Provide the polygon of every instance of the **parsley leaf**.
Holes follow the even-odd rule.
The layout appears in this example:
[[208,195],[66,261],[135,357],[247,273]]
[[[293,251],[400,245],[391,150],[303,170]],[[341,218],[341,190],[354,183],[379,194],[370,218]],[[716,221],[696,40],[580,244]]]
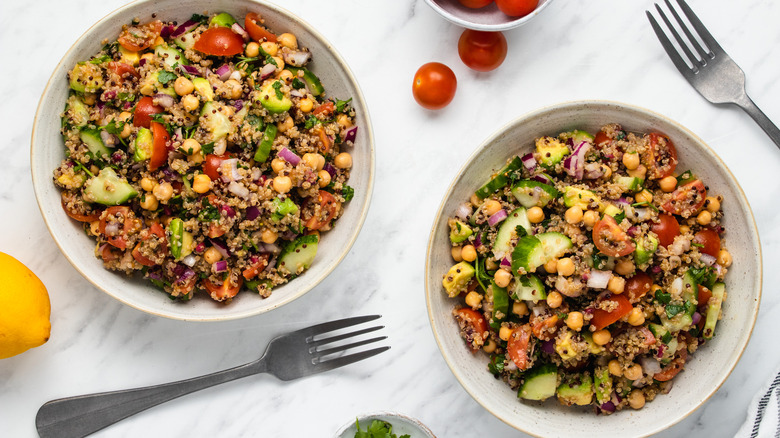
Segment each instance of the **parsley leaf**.
[[349,100],[344,101],[337,99],[336,100],[335,106],[336,112],[343,113],[349,104],[352,100],[352,98],[347,99]]
[[112,58],[108,55],[106,54],[102,54],[102,55],[91,60],[90,59],[90,63],[97,65],[110,61],[111,61]]
[[502,372],[504,368],[504,364],[505,356],[503,355],[496,355],[491,357],[490,363],[488,365],[488,370],[493,374],[497,376]]
[[304,125],[305,130],[306,129],[310,129],[314,127],[316,125],[321,123],[321,121],[315,116],[309,116]]
[[114,119],[112,119],[108,124],[103,127],[103,129],[107,132],[111,134],[117,135],[121,133],[124,127],[125,123],[123,122],[118,122]]
[[204,204],[205,204],[198,214],[198,219],[204,222],[209,222],[218,220],[220,217],[219,209],[215,206],[211,205],[207,198],[204,198]]
[[214,142],[210,142],[201,146],[201,149],[204,154],[209,154],[213,153],[214,147]]
[[177,78],[176,74],[168,71],[163,70],[159,72],[158,77],[158,82],[163,85],[164,85],[171,81],[176,79]]
[[282,100],[284,97],[283,91],[282,93],[281,88],[282,85],[280,81],[275,81],[272,85],[272,86],[275,91],[275,95],[277,99]]
[[515,229],[518,238],[526,237],[525,236],[527,235],[527,231],[526,230],[522,225],[518,225]]
[[198,14],[193,14],[190,19],[190,21],[196,21],[194,22],[204,23],[208,21],[209,17],[204,15]]
[[[342,189],[342,195],[345,200],[345,202],[349,202],[354,196],[355,189],[350,186],[345,184]],[[458,222],[458,227],[460,227],[460,225]]]
[[392,433],[392,425],[387,422],[379,420],[373,420],[366,430],[364,431],[360,428],[359,421],[356,419],[356,429],[355,438],[411,438],[408,434],[403,435],[399,437],[396,434]]
[[293,79],[291,86],[295,89],[301,89],[305,87],[305,85],[303,81],[302,81],[297,77]]
[[672,294],[659,291],[655,293],[655,299],[658,303],[663,304],[668,304],[671,300],[671,295]]
[[121,92],[117,94],[116,99],[122,101],[131,102],[135,100],[135,95],[132,93]]
[[666,313],[667,317],[671,319],[672,318],[685,310],[684,305],[680,304],[668,304],[666,307]]

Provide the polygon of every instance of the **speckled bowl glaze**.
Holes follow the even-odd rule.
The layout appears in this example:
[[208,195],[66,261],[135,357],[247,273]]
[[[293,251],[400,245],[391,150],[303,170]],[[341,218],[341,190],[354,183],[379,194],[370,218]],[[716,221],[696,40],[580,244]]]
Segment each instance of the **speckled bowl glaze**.
[[531,20],[545,9],[553,0],[540,0],[538,5],[532,13],[522,17],[510,17],[499,10],[494,2],[482,8],[474,9],[463,6],[458,0],[425,0],[428,5],[443,17],[449,21],[459,26],[471,29],[483,31],[503,31],[515,28],[521,26]]
[[[752,212],[742,189],[721,159],[697,136],[676,122],[648,110],[615,102],[584,101],[565,103],[541,109],[516,119],[486,140],[475,152],[463,167],[444,198],[433,225],[427,251],[426,278],[426,298],[431,327],[442,354],[456,378],[478,403],[504,422],[531,435],[547,437],[630,437],[652,435],[680,421],[699,407],[716,392],[730,374],[745,349],[755,323],[761,295],[762,275],[761,247]],[[553,135],[576,128],[596,132],[600,126],[612,122],[620,123],[627,130],[637,132],[659,131],[670,137],[676,146],[680,158],[679,170],[691,169],[709,186],[710,192],[723,195],[724,226],[727,230],[724,241],[734,260],[726,279],[728,297],[723,306],[723,319],[718,323],[717,336],[699,349],[676,379],[671,393],[659,396],[640,410],[624,410],[608,416],[596,416],[591,409],[565,408],[553,399],[543,403],[521,401],[503,381],[497,380],[486,370],[487,360],[484,354],[472,354],[465,346],[451,312],[456,302],[446,296],[441,283],[443,276],[452,264],[447,221],[459,204],[468,199],[511,156],[533,150],[533,139],[543,135]]]
[[[397,436],[401,436],[405,434],[409,434],[411,438],[436,438],[429,428],[424,425],[420,421],[406,415],[394,412],[382,411],[359,415],[356,419],[359,421],[361,429],[365,430],[373,420],[380,420],[390,423],[393,427],[393,433]],[[333,438],[354,438],[357,429],[356,428],[355,420],[351,420],[339,429]]]
[[[111,13],[89,29],[67,52],[54,71],[42,95],[34,121],[31,150],[31,164],[34,189],[41,212],[53,238],[71,264],[99,289],[128,305],[151,314],[188,321],[213,321],[237,319],[270,311],[304,295],[326,277],[346,255],[356,239],[367,214],[373,186],[374,172],[374,140],[367,106],[359,86],[348,66],[332,45],[309,24],[284,9],[266,2],[246,0],[144,0],[129,4]],[[266,25],[276,33],[291,32],[296,35],[301,46],[307,47],[313,52],[313,60],[309,66],[320,78],[329,96],[344,98],[350,97],[357,114],[356,123],[359,127],[355,146],[351,151],[354,163],[349,184],[355,188],[355,197],[345,207],[344,213],[334,230],[323,234],[318,253],[311,268],[297,279],[275,289],[269,298],[263,299],[251,292],[242,292],[229,303],[217,303],[203,295],[188,302],[174,302],[149,283],[139,278],[129,278],[122,274],[105,270],[94,254],[95,243],[83,232],[80,224],[66,217],[60,205],[60,192],[52,183],[52,173],[64,157],[64,147],[60,132],[60,115],[68,95],[67,73],[76,63],[87,59],[101,48],[103,39],[116,40],[122,25],[137,17],[142,23],[151,20],[154,13],[157,19],[185,22],[193,13],[214,12],[227,12],[242,19],[250,10],[259,13],[265,20]]]

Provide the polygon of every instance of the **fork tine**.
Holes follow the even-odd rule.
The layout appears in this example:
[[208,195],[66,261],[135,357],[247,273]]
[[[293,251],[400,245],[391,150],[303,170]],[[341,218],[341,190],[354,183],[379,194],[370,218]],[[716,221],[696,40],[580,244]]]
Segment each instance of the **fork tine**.
[[321,350],[316,351],[317,358],[321,358],[331,354],[365,345],[387,339],[387,335],[356,342],[327,349]]
[[376,326],[356,331],[340,335],[314,341],[314,340],[309,342],[309,345],[317,347],[334,342],[372,332],[384,328],[384,326]]
[[711,52],[723,52],[723,50],[707,29],[684,0],[677,0],[680,7],[700,37],[709,48]]
[[679,71],[686,77],[690,76],[693,72],[691,68],[688,66],[669,39],[668,39],[658,23],[650,12],[646,11],[647,16],[657,37],[670,58]]
[[332,359],[326,361],[318,362],[314,365],[316,372],[322,372],[327,371],[357,362],[379,354],[390,349],[390,346],[385,346],[361,352]]
[[666,5],[685,34],[693,47],[694,47],[700,56],[702,63],[706,65],[707,61],[713,57],[712,52],[708,52],[704,50],[698,42],[686,24],[682,20],[676,10],[672,6],[670,0],[665,0]]
[[367,316],[352,317],[328,322],[315,325],[293,332],[293,334],[303,336],[312,336],[329,332],[344,328],[375,320],[381,317],[381,315],[365,315]]
[[698,69],[699,59],[690,50],[685,42],[676,30],[661,8],[657,3],[656,8],[661,17],[669,30],[675,38],[678,43],[680,47],[687,57],[693,66],[693,71],[697,73]]

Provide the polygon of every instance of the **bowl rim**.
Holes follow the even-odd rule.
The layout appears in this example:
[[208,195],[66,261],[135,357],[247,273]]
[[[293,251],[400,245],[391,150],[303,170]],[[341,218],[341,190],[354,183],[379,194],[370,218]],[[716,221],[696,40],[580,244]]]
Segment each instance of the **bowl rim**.
[[547,0],[543,3],[535,8],[532,12],[526,15],[504,23],[496,24],[484,24],[467,21],[451,13],[437,4],[435,0],[424,0],[428,5],[441,16],[455,25],[474,30],[485,31],[507,31],[524,25],[537,15],[541,13],[553,0]]
[[747,348],[757,320],[762,295],[763,279],[763,263],[761,243],[755,218],[747,197],[737,179],[725,163],[703,139],[681,124],[667,116],[640,106],[609,100],[586,99],[561,102],[545,106],[526,113],[508,122],[489,135],[471,154],[460,168],[447,188],[434,218],[426,251],[425,278],[425,298],[430,327],[440,353],[455,377],[466,392],[486,410],[506,424],[527,434],[540,438],[544,436],[522,428],[507,418],[494,411],[483,403],[481,394],[475,393],[467,383],[468,379],[460,373],[460,368],[444,352],[443,334],[435,330],[432,300],[434,289],[438,286],[430,284],[432,254],[434,247],[436,224],[444,212],[444,208],[460,177],[484,150],[487,146],[495,141],[510,128],[526,120],[563,109],[584,106],[604,106],[619,107],[653,116],[673,126],[690,136],[700,146],[704,146],[701,150],[717,163],[730,177],[740,197],[740,202],[744,203],[749,221],[750,234],[757,243],[755,262],[758,271],[756,280],[757,290],[748,332],[744,342],[740,346],[735,359],[721,381],[697,404],[683,415],[666,422],[659,422],[659,426],[645,432],[641,436],[646,437],[668,429],[689,416],[707,402],[722,386],[728,379]]
[[59,240],[53,230],[42,201],[41,185],[45,181],[50,182],[47,176],[42,179],[36,172],[36,157],[37,129],[39,125],[41,112],[47,104],[45,100],[55,82],[62,79],[56,75],[62,69],[66,59],[78,48],[99,25],[132,9],[149,4],[156,5],[161,0],[136,0],[116,8],[95,22],[81,34],[62,56],[54,68],[41,94],[34,116],[30,144],[30,167],[34,193],[39,210],[48,231],[61,253],[78,273],[95,287],[123,304],[148,314],[175,320],[199,322],[216,322],[241,319],[265,313],[289,303],[301,297],[317,286],[337,268],[348,254],[356,241],[365,222],[372,201],[375,176],[375,142],[373,128],[365,96],[354,74],[342,56],[327,38],[301,17],[282,7],[265,0],[245,0],[235,3],[235,7],[240,7],[240,3],[254,3],[284,16],[306,30],[315,39],[327,46],[338,68],[344,72],[349,84],[357,91],[354,100],[361,103],[361,115],[365,118],[366,124],[360,127],[366,131],[367,145],[361,146],[368,148],[368,181],[365,189],[366,201],[357,219],[357,223],[339,255],[329,268],[316,279],[312,278],[308,286],[301,287],[288,294],[278,302],[270,306],[252,309],[227,315],[201,316],[192,317],[182,313],[171,314],[151,309],[121,297],[104,287],[82,270],[77,261],[65,248],[65,244]]

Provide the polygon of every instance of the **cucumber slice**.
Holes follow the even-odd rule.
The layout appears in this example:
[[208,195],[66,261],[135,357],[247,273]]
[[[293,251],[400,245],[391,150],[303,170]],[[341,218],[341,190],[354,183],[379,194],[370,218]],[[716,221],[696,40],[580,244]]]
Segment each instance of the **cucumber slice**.
[[539,277],[533,274],[530,274],[516,278],[513,296],[514,300],[520,300],[537,302],[546,299],[547,293],[544,284]]
[[649,234],[645,236],[641,236],[635,240],[636,248],[634,255],[634,260],[637,265],[643,265],[648,263],[657,250],[658,246],[658,239]]
[[525,373],[525,379],[518,391],[518,397],[527,400],[545,400],[555,395],[557,384],[557,365],[550,363],[548,364],[543,364],[532,369]]
[[498,230],[493,248],[494,254],[507,254],[511,249],[511,243],[513,236],[517,236],[516,231],[517,226],[522,226],[529,234],[532,228],[527,216],[526,209],[521,207],[511,212],[501,225]]
[[703,337],[706,339],[711,339],[714,335],[714,330],[719,318],[723,300],[725,295],[725,283],[716,283],[712,289],[712,297],[709,303],[706,316],[705,325],[703,331]]
[[187,32],[174,39],[174,43],[178,46],[184,50],[188,50],[192,49],[195,43],[194,32]]
[[234,128],[229,116],[224,110],[224,106],[220,104],[217,104],[211,101],[204,103],[200,116],[199,122],[201,127],[202,127],[211,133],[211,141],[216,141],[232,133]]
[[612,380],[610,377],[609,371],[607,367],[599,367],[594,372],[594,382],[596,399],[599,404],[603,404],[611,399],[612,391]]
[[134,150],[133,157],[135,162],[142,162],[151,158],[153,147],[153,136],[151,130],[142,127],[138,130],[134,145]]
[[154,50],[156,55],[162,59],[165,64],[172,68],[178,65],[188,65],[189,63],[187,59],[183,55],[180,51],[165,44],[157,45]]
[[86,106],[80,98],[74,94],[68,98],[66,112],[63,117],[67,119],[71,125],[81,127],[87,125],[89,118],[89,112]]
[[491,280],[491,284],[490,288],[492,292],[493,304],[493,317],[494,321],[500,321],[505,319],[509,311],[509,297],[506,289],[497,286],[495,282]]
[[654,337],[659,340],[663,343],[668,345],[672,338],[671,332],[662,325],[652,323],[648,325],[650,330]]
[[523,236],[518,242],[512,253],[512,259],[511,266],[514,273],[518,272],[520,268],[524,269],[526,273],[533,273],[538,267],[543,265],[546,261],[544,249],[540,240],[534,236]]
[[280,81],[276,81],[268,80],[262,85],[256,98],[262,106],[272,113],[281,113],[289,110],[292,105],[292,101],[287,95],[280,91],[281,83]]
[[109,167],[104,167],[97,176],[87,181],[84,190],[84,199],[88,202],[99,203],[105,205],[119,205],[125,202],[129,199],[138,195],[138,192],[124,179],[118,177],[114,170]]
[[595,137],[588,132],[579,130],[572,131],[572,140],[575,147],[579,145],[581,142],[586,141],[592,143]]
[[285,247],[279,256],[277,268],[280,272],[290,274],[299,274],[310,267],[316,255],[318,247],[318,236],[313,234],[302,236],[291,242]]
[[288,65],[284,68],[290,71],[297,76],[299,71],[303,71],[303,79],[306,84],[309,91],[312,95],[317,96],[321,95],[324,91],[324,88],[319,79],[316,75],[309,70],[303,67],[295,67]]
[[478,198],[483,199],[508,184],[509,180],[508,174],[513,171],[519,169],[522,165],[522,161],[520,157],[516,156],[504,167],[488,182],[475,192]]
[[544,207],[553,199],[557,198],[560,194],[554,187],[537,181],[529,180],[522,180],[512,187],[511,191],[513,195],[524,207],[529,208],[535,206]]
[[563,234],[558,232],[537,233],[536,238],[540,240],[540,241],[544,250],[545,262],[563,256],[567,251],[573,247],[571,240]]
[[259,144],[256,152],[254,158],[255,161],[260,163],[265,162],[270,154],[273,143],[276,137],[278,130],[275,124],[269,124],[266,128],[262,139]]
[[97,159],[111,154],[110,150],[105,146],[101,138],[98,130],[94,129],[82,129],[79,134],[81,141],[86,145],[88,149]]
[[557,397],[561,403],[568,406],[577,405],[582,406],[590,404],[594,395],[593,381],[588,373],[565,375],[562,383],[557,389]]
[[639,178],[635,177],[619,176],[614,179],[615,183],[622,188],[624,192],[635,192],[639,191],[643,189],[643,180]]

